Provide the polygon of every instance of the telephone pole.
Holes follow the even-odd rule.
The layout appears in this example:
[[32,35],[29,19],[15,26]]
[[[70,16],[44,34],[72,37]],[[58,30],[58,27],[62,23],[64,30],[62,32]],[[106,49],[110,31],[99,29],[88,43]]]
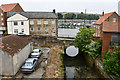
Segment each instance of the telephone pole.
[[86,15],[87,9],[85,9],[84,21],[84,27],[86,27]]

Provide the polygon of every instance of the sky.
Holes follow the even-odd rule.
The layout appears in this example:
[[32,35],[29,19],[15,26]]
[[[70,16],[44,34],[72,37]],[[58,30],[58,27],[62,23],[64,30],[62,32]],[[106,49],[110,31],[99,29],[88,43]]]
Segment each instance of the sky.
[[118,12],[118,1],[120,1],[120,0],[0,0],[0,5],[2,4],[15,3],[19,3],[21,5],[25,12],[26,11],[49,11],[51,12],[54,8],[56,11],[57,12],[85,12],[85,9],[87,9],[87,13],[100,14],[102,14],[103,10],[105,13],[114,12],[114,11]]

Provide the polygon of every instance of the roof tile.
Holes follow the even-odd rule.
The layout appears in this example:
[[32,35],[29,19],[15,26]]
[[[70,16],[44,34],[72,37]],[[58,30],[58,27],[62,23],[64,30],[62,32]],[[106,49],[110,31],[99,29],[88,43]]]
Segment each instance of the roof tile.
[[0,49],[5,52],[6,52],[11,55],[15,55],[13,54],[17,53],[29,43],[30,41],[25,38],[19,37],[21,36],[14,35],[11,35],[7,36],[0,38],[2,45],[0,45]]
[[11,11],[18,3],[13,3],[11,4],[5,4],[1,5],[1,9],[5,12]]
[[97,21],[93,24],[98,24],[98,25],[103,23],[104,21],[105,20],[115,12],[110,12],[112,13],[108,13],[103,16]]

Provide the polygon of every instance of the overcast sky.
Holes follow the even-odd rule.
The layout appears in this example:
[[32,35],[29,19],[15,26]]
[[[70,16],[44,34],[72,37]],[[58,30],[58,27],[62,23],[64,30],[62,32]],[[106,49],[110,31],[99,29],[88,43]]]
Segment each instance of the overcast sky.
[[85,10],[86,9],[87,9],[87,13],[94,13],[101,14],[103,10],[106,13],[115,11],[118,12],[118,1],[120,0],[0,0],[0,6],[1,4],[14,3],[19,3],[25,11],[53,11],[51,10],[56,9],[56,12],[84,12]]

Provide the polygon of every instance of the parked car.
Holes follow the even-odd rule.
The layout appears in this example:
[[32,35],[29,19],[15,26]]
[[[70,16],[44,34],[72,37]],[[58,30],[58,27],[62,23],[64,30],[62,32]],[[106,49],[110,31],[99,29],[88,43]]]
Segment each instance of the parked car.
[[24,73],[31,73],[35,71],[36,65],[38,61],[38,59],[36,58],[28,58],[25,62],[21,68],[21,71]]
[[37,58],[39,58],[42,53],[43,52],[39,49],[34,49],[30,55],[30,57]]

